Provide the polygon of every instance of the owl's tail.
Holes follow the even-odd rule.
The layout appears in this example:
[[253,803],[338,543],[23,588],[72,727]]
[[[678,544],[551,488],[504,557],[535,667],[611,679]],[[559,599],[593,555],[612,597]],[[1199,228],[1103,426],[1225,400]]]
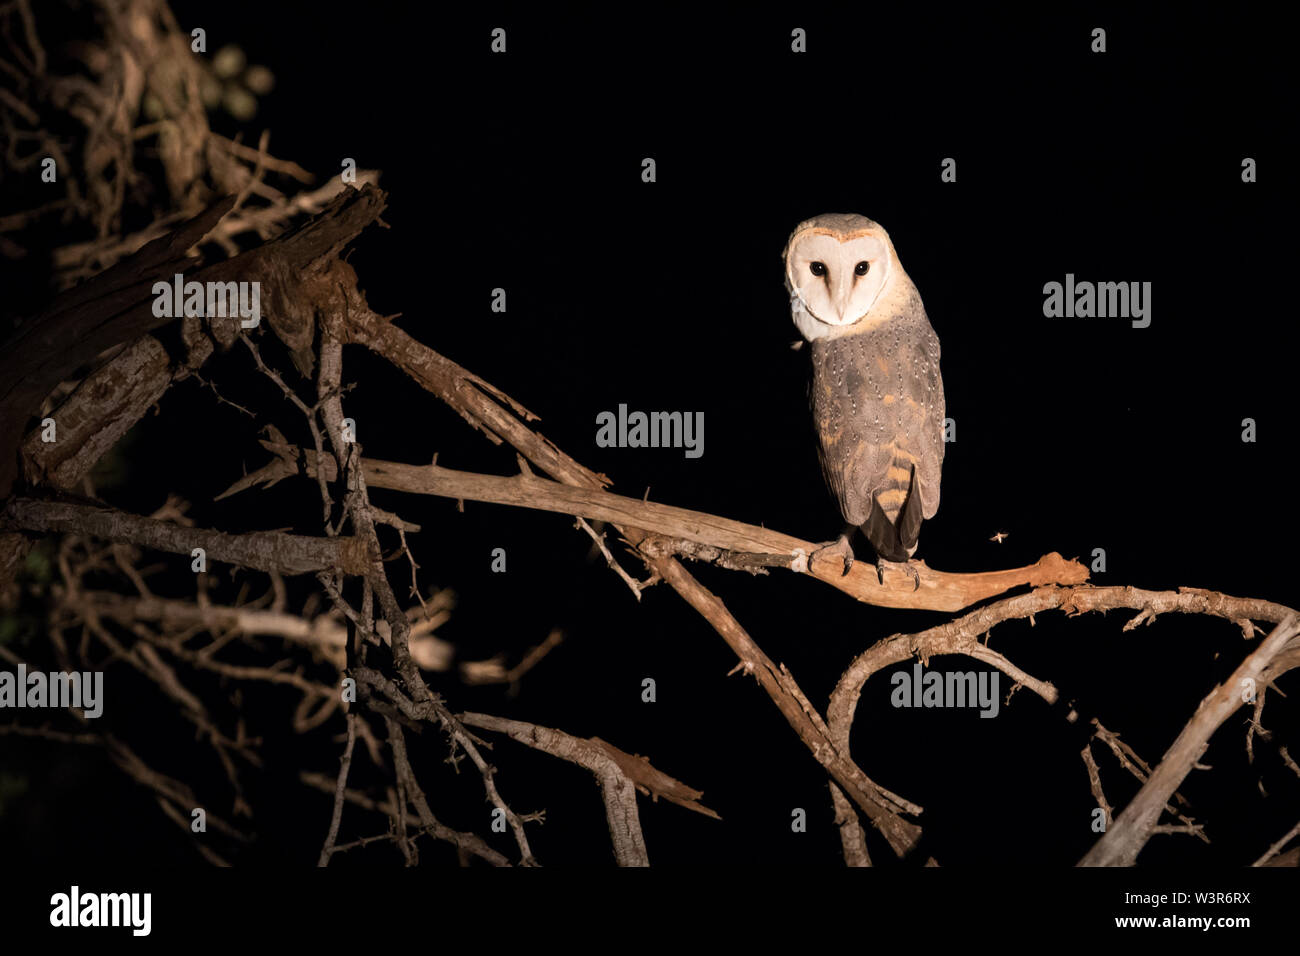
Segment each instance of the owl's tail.
[[879,557],[892,561],[907,561],[916,549],[923,517],[922,505],[915,480],[915,462],[896,457],[890,468],[887,486],[876,493],[868,519],[861,527],[862,532],[872,544]]

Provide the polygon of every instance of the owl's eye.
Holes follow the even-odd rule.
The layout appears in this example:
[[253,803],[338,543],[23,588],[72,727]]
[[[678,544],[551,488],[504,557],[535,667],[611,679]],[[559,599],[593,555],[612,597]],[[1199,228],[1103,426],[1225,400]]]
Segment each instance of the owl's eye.
[[871,264],[867,261],[862,261],[856,264],[854,271],[856,276],[863,276],[867,274]]
[[814,261],[810,263],[810,271],[815,276],[823,276],[827,273],[827,269],[824,263],[820,261]]

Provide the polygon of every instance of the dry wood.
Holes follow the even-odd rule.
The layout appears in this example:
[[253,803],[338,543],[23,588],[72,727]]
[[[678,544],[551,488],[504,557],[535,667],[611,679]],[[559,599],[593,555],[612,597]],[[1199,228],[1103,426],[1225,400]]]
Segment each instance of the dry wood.
[[871,867],[871,859],[866,846],[865,837],[857,814],[841,788],[832,781],[828,783],[835,813],[834,821],[839,829],[842,851],[846,866],[853,868]]
[[661,797],[678,805],[715,819],[722,819],[717,813],[699,803],[703,793],[690,787],[653,767],[647,758],[629,754],[598,737],[591,737],[590,742],[604,750],[618,765],[624,774],[645,792],[657,800]]
[[221,561],[265,571],[295,574],[338,568],[350,574],[364,574],[370,565],[370,558],[361,540],[352,537],[320,538],[275,532],[232,534],[184,526],[128,514],[109,508],[66,502],[12,497],[1,515],[11,530],[89,535],[111,541],[120,541],[188,556],[196,548],[203,548],[209,560]]
[[1210,736],[1245,702],[1244,688],[1259,686],[1265,669],[1300,632],[1294,615],[1289,615],[1242,663],[1226,681],[1207,695],[1144,786],[1117,817],[1105,834],[1080,861],[1080,866],[1131,866],[1155,830],[1160,815],[1174,791],[1196,764],[1207,748]]
[[156,403],[174,382],[202,366],[215,350],[211,340],[202,330],[199,318],[184,318],[182,338],[188,350],[184,362],[176,364],[158,337],[145,334],[87,375],[50,415],[57,423],[57,441],[45,442],[39,427],[28,433],[22,444],[22,463],[29,485],[47,485],[67,491],[76,491],[93,466]]
[[[594,487],[575,487],[527,473],[506,477],[463,472],[434,465],[411,465],[373,459],[361,460],[366,483],[372,487],[545,510],[634,527],[661,537],[642,545],[646,553],[669,554],[683,550],[677,539],[748,557],[751,563],[803,570],[818,545],[787,534],[698,511],[622,496]],[[963,574],[934,571],[919,560],[920,588],[915,590],[907,575],[891,570],[882,586],[873,564],[857,562],[846,577],[836,559],[817,560],[808,573],[867,604],[898,608],[957,611],[1020,585],[1077,584],[1087,580],[1087,568],[1054,552],[1025,568]],[[299,472],[299,460],[306,473],[317,477],[317,458],[314,452],[280,442],[263,440],[262,444],[278,456],[277,460],[241,479],[217,497],[222,498],[262,482],[269,483]],[[328,457],[324,466],[326,480],[336,481],[336,466]],[[771,560],[755,561],[754,556],[769,556]]]
[[649,866],[649,860],[641,828],[636,800],[636,788],[632,780],[624,774],[618,762],[600,745],[547,727],[482,714],[469,713],[458,716],[467,725],[504,733],[516,741],[588,769],[595,775],[605,804],[607,822],[618,866]]
[[[1262,600],[1239,598],[1202,589],[1182,588],[1175,592],[1158,592],[1129,587],[1080,587],[1068,588],[1046,587],[1002,600],[916,634],[896,634],[881,640],[857,657],[845,671],[832,694],[826,717],[834,744],[848,753],[854,715],[864,683],[878,671],[915,656],[926,662],[931,656],[962,654],[995,666],[1051,704],[1060,698],[1054,685],[1030,676],[980,640],[998,623],[1057,609],[1072,615],[1123,608],[1139,612],[1123,626],[1124,632],[1152,622],[1160,613],[1196,613],[1220,617],[1239,626],[1249,638],[1254,633],[1253,619],[1282,624],[1296,613],[1286,606]],[[1183,820],[1186,831],[1204,835],[1167,802],[1204,748],[1203,742],[1239,704],[1240,680],[1253,676],[1263,694],[1268,682],[1291,667],[1300,666],[1300,640],[1260,647],[1233,677],[1203,704],[1161,766],[1169,765],[1158,781],[1155,772],[1145,779],[1143,804],[1134,812],[1134,800],[1124,812],[1133,812],[1122,843],[1114,842],[1103,857],[1095,846],[1083,865],[1130,865],[1155,828],[1160,812],[1167,809]],[[1093,795],[1108,812],[1094,760],[1085,748],[1084,755]],[[848,861],[856,857],[856,842],[842,832]],[[1211,699],[1228,712],[1206,710]],[[1115,736],[1098,727],[1102,739]],[[1106,837],[1118,841],[1113,826]],[[836,802],[837,821],[841,809]]]
[[[8,497],[18,472],[17,445],[30,417],[55,386],[113,346],[128,343],[165,324],[182,320],[154,316],[152,286],[158,280],[171,281],[176,272],[184,273],[187,281],[258,281],[264,286],[260,305],[268,323],[288,343],[300,371],[309,372],[310,344],[315,332],[310,303],[321,297],[320,285],[333,283],[336,270],[352,271],[336,256],[365,226],[378,219],[384,204],[383,193],[368,186],[339,194],[320,215],[288,233],[237,256],[209,264],[186,255],[234,205],[235,197],[228,196],[169,234],[151,241],[129,258],[60,295],[44,313],[22,324],[0,348],[0,498]],[[212,327],[224,345],[232,341],[239,322],[215,320]]]
[[[44,313],[20,325],[0,349],[0,498],[7,497],[18,472],[17,450],[21,434],[34,410],[59,382],[114,345],[131,341],[172,319],[154,316],[152,306],[152,285],[159,279],[171,280],[173,273],[188,270],[193,278],[219,278],[194,267],[198,264],[186,254],[234,204],[234,197],[226,197],[166,236],[160,237],[108,270],[60,295]],[[222,272],[234,272],[227,261],[210,268],[225,267]]]
[[[422,831],[438,839],[454,844],[466,853],[480,858],[492,866],[501,867],[511,866],[507,858],[487,845],[480,837],[473,833],[456,831],[444,826],[435,819],[421,793],[419,800],[425,809],[416,811],[421,819]],[[396,819],[400,814],[400,808],[390,800],[375,800],[352,788],[347,788],[344,792],[346,803]],[[332,796],[336,793],[337,777],[310,771],[302,771],[299,775],[300,781],[307,786]],[[403,747],[403,760],[405,760],[405,751]]]

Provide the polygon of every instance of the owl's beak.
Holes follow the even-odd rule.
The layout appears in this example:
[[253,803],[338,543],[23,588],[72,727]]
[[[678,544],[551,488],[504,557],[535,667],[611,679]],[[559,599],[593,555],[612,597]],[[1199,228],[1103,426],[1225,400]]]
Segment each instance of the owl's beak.
[[833,290],[832,305],[839,325],[848,324],[849,320],[849,302],[853,286],[849,285]]

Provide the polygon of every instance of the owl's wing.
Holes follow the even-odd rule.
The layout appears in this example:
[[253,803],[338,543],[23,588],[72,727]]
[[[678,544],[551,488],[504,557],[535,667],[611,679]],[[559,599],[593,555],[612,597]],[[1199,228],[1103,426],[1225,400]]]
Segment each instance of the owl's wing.
[[814,350],[813,413],[820,440],[822,469],[828,485],[840,504],[846,522],[860,526],[869,518],[873,501],[878,499],[891,522],[895,521],[914,482],[924,519],[937,513],[944,446],[943,439],[944,398],[939,370],[939,344],[917,298],[910,313],[869,333],[814,343]]
[[904,428],[904,433],[916,455],[916,480],[924,519],[932,518],[939,508],[941,470],[945,451],[944,432],[945,401],[939,365],[940,349],[938,340],[922,310],[920,330],[911,358],[912,372],[908,377],[908,395],[916,404],[907,403],[910,410]]
[[872,506],[872,492],[885,478],[892,459],[889,442],[895,430],[890,415],[880,415],[881,404],[869,400],[884,383],[873,356],[878,347],[873,335],[866,334],[813,342],[813,364],[812,411],[819,442],[820,462],[827,485],[838,502],[845,522],[858,527],[866,521]]

